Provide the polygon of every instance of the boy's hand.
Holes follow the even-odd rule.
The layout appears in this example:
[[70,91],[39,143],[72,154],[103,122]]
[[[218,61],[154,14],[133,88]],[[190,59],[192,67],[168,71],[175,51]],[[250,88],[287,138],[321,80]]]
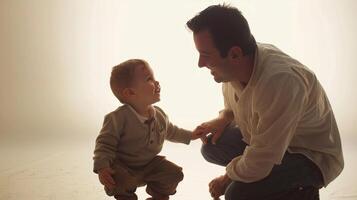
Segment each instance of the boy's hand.
[[194,140],[200,138],[204,138],[205,136],[206,135],[210,133],[206,130],[206,127],[202,126],[198,126],[194,129],[196,130],[193,130],[191,138],[191,140]]
[[216,119],[215,119],[205,122],[195,128],[194,133],[197,132],[196,134],[199,135],[201,139],[204,144],[207,144],[208,140],[207,135],[210,133],[214,134],[213,135],[211,141],[214,144],[216,144],[216,142],[220,137],[221,136],[226,125],[223,120],[222,120],[218,118]]
[[107,168],[100,169],[98,173],[98,176],[101,183],[110,189],[113,189],[116,185],[116,184],[112,176],[114,173],[114,171],[109,167],[105,167]]

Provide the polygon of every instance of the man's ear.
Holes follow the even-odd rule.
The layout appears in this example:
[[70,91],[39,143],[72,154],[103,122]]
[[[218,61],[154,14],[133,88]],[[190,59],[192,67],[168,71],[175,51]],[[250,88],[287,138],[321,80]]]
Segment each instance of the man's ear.
[[229,50],[228,54],[229,58],[233,60],[239,60],[241,57],[242,59],[243,53],[240,47],[238,46],[234,46]]

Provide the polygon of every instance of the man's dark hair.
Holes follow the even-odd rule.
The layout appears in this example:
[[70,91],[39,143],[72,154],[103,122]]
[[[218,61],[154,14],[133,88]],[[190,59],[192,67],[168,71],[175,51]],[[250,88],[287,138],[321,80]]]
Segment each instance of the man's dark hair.
[[219,50],[221,56],[225,58],[228,54],[228,51],[234,46],[239,46],[242,50],[244,55],[250,55],[254,53],[257,46],[256,42],[251,32],[247,21],[242,14],[237,8],[228,5],[222,4],[224,5],[217,5],[209,6],[187,22],[186,25],[193,33],[197,33],[203,30],[208,30],[212,36],[215,47]]

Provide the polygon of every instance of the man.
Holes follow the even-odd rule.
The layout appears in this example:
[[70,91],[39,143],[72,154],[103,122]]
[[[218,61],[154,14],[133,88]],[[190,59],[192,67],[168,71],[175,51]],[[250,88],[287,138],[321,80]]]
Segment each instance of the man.
[[224,194],[227,200],[256,199],[268,200],[273,199],[319,199],[319,190],[322,186],[326,186],[340,174],[344,164],[339,133],[334,115],[325,92],[313,72],[296,60],[287,55],[272,45],[256,43],[246,20],[238,9],[225,5],[215,5],[207,8],[187,22],[187,26],[193,33],[194,42],[199,53],[198,66],[208,68],[217,83],[223,83],[224,108],[216,118],[206,122],[197,127],[205,135],[212,133],[207,137],[203,137],[202,154],[207,161],[226,167],[226,173],[210,182],[209,189],[212,197],[217,198]]

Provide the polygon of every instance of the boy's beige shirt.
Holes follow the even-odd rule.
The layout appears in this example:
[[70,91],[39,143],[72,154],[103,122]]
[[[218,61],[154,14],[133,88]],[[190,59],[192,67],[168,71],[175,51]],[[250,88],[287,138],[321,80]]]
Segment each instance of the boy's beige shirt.
[[223,92],[225,103],[225,109],[232,110],[234,114],[234,121],[239,127],[243,135],[243,139],[248,145],[243,154],[230,162],[226,168],[227,174],[231,179],[246,182],[255,182],[267,176],[271,171],[273,166],[281,163],[285,151],[303,154],[313,161],[321,170],[324,180],[325,186],[338,176],[343,168],[344,164],[339,133],[332,109],[325,92],[313,72],[297,61],[282,52],[274,46],[266,44],[258,44],[253,73],[250,80],[245,88],[240,85],[229,82],[223,84]]
[[191,132],[177,127],[170,122],[166,114],[158,107],[154,105],[154,121],[149,125],[144,123],[144,118],[139,117],[135,110],[128,105],[124,105],[105,116],[103,126],[96,140],[96,144],[94,152],[94,172],[98,172],[102,168],[111,166],[117,160],[125,164],[129,167],[139,167],[147,164],[161,151],[165,139],[174,142],[189,144],[191,139]]

